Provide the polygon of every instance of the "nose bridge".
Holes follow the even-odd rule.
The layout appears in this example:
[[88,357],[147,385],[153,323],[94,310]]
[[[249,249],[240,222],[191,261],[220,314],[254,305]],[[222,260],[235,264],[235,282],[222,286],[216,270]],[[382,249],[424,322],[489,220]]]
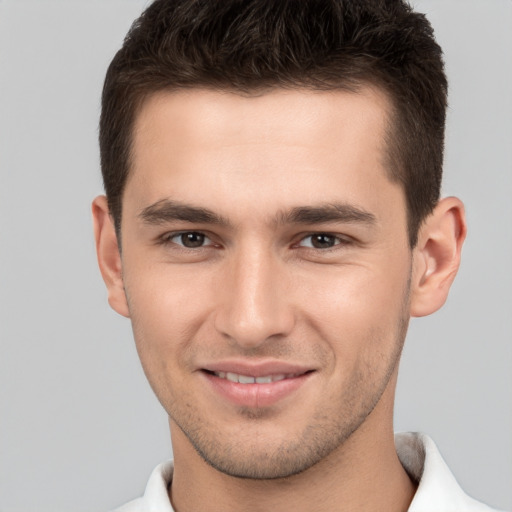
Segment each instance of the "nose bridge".
[[288,334],[293,324],[293,314],[286,289],[287,285],[287,278],[281,267],[282,263],[276,254],[269,248],[254,244],[247,244],[236,251],[226,268],[225,287],[221,294],[223,299],[216,317],[217,329],[240,345],[247,347],[255,347],[263,343],[271,337]]

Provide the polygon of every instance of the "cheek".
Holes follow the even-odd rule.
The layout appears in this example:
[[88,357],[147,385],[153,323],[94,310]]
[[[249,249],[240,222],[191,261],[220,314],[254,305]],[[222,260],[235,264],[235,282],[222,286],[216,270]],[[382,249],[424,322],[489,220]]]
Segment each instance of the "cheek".
[[302,316],[310,326],[320,333],[322,338],[329,341],[331,351],[336,359],[344,360],[344,364],[355,363],[361,357],[378,352],[390,352],[396,344],[404,319],[407,315],[408,273],[390,265],[381,272],[369,267],[348,267],[317,275],[301,290]]
[[135,339],[140,358],[145,369],[150,366],[152,371],[167,371],[169,367],[185,364],[187,352],[190,348],[191,340],[197,338],[198,331],[202,329],[209,312],[209,305],[213,304],[212,298],[205,281],[184,273],[173,272],[171,267],[161,268],[154,267],[143,272],[134,272],[135,279],[131,279],[130,273],[125,276],[125,285]]
[[198,304],[193,295],[173,292],[174,286],[164,286],[162,280],[158,280],[154,287],[148,286],[153,282],[149,279],[147,286],[139,287],[133,286],[127,289],[127,293],[135,342],[140,361],[148,382],[164,408],[171,415],[177,405],[183,402],[188,392],[189,378],[191,374],[190,353],[194,350],[190,343],[201,323],[198,319]]

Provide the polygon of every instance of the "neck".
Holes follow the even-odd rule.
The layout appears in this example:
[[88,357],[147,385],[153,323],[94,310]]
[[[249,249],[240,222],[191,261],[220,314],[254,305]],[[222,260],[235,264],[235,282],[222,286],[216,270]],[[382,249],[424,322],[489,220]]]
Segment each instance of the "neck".
[[171,421],[175,468],[170,493],[170,497],[176,512],[193,512],[199,510],[206,512],[237,512],[242,509],[248,512],[266,512],[270,510],[279,510],[283,512],[345,512],[357,510],[368,512],[390,512],[407,511],[415,491],[415,487],[400,463],[395,449],[392,422],[393,392],[386,398],[385,393],[380,402],[362,425],[346,441],[327,457],[302,473],[286,478],[267,480],[241,479],[229,476],[211,467],[197,453],[181,430]]

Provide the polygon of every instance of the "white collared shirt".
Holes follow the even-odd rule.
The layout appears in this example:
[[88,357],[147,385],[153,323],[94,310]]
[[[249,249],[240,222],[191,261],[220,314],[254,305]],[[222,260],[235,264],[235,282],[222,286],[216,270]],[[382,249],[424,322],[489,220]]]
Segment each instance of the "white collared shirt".
[[[433,441],[426,435],[419,433],[401,433],[395,435],[395,443],[398,456],[409,476],[418,483],[418,489],[407,512],[496,512],[495,510],[469,497],[460,487],[441,456]],[[114,512],[174,512],[169,499],[167,490],[173,476],[173,461],[167,461],[156,467],[152,473],[143,496],[115,510]]]

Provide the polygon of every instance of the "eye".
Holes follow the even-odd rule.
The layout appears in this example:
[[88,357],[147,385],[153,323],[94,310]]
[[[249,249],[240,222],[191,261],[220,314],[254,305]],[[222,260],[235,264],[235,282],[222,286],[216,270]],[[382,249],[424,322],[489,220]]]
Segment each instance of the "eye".
[[346,243],[346,241],[334,235],[323,233],[314,233],[316,234],[309,235],[301,240],[298,245],[302,247],[305,247],[317,249],[329,249],[341,244]]
[[204,247],[212,244],[212,242],[204,233],[191,231],[193,232],[185,232],[170,234],[164,237],[164,242],[171,243],[187,248],[191,249]]

